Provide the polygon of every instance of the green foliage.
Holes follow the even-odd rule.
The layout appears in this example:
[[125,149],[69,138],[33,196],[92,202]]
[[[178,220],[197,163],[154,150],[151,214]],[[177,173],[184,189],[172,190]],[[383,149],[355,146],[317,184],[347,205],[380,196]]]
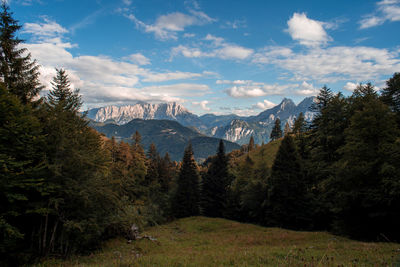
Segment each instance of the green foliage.
[[222,217],[225,210],[227,197],[228,187],[230,184],[230,176],[228,172],[228,161],[225,154],[225,150],[223,141],[221,140],[215,157],[212,161],[208,169],[207,173],[203,176],[202,185],[202,203],[201,201],[202,212],[205,216],[214,217]]
[[304,116],[302,111],[296,119],[293,126],[292,133],[297,134],[304,133],[306,130],[306,124]]
[[19,97],[22,103],[26,104],[36,97],[42,88],[39,81],[39,66],[36,62],[31,60],[31,56],[25,48],[20,48],[22,41],[16,37],[16,33],[21,27],[16,20],[12,19],[12,14],[9,10],[9,8],[4,0],[1,6],[0,19],[0,77],[7,90]]
[[278,226],[295,229],[303,229],[308,227],[310,218],[308,213],[309,197],[307,191],[307,184],[303,173],[301,161],[296,148],[293,138],[289,135],[284,137],[277,154],[272,169],[271,175],[267,181],[267,194],[266,221],[268,225]]
[[279,118],[277,118],[274,123],[274,126],[271,132],[270,137],[271,141],[277,140],[278,139],[282,137],[281,122]]
[[351,98],[352,115],[348,126],[345,130],[345,145],[339,149],[341,157],[337,164],[337,175],[332,180],[332,185],[337,194],[334,211],[338,218],[335,222],[340,231],[359,238],[364,237],[375,238],[381,234],[391,239],[398,239],[400,236],[395,234],[397,227],[394,222],[399,220],[398,209],[400,205],[399,191],[387,195],[388,185],[398,189],[398,175],[393,172],[400,169],[399,156],[399,132],[396,126],[394,115],[386,105],[379,100],[377,94],[372,85],[368,84],[364,86],[360,85],[354,92]]
[[36,118],[32,109],[29,105],[23,105],[18,97],[12,94],[2,85],[0,85],[0,196],[0,259],[0,264],[4,260],[15,257],[18,251],[24,248],[24,242],[29,239],[29,234],[33,225],[26,224],[27,221],[34,220],[40,211],[40,206],[38,206],[38,198],[47,192],[43,185],[44,181],[43,170],[43,160],[44,156],[41,148],[44,144],[44,137],[41,133],[41,126]]
[[382,94],[381,98],[383,102],[389,106],[397,115],[396,114],[397,119],[397,123],[400,129],[400,73],[395,73],[392,78],[389,79],[386,83],[386,88],[383,88],[381,92]]
[[176,191],[174,194],[171,205],[172,205],[172,210],[176,218],[180,218],[198,215],[200,212],[200,177],[198,171],[198,167],[194,159],[191,143],[185,150],[182,162],[182,164],[176,183]]

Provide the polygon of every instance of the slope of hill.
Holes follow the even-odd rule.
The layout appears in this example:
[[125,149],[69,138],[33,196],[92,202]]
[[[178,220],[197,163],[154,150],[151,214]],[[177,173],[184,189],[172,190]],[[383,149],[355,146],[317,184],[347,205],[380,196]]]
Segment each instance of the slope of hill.
[[[112,135],[118,140],[122,140],[126,142],[131,142],[132,135],[137,131],[141,134],[142,138],[141,143],[147,151],[151,143],[155,144],[159,153],[163,156],[167,152],[169,153],[172,160],[181,160],[183,155],[184,150],[189,141],[192,142],[195,159],[200,161],[216,153],[218,145],[220,139],[205,136],[194,130],[183,126],[176,121],[164,120],[149,120],[135,119],[123,125],[113,124],[108,124],[92,122],[91,126],[111,139]],[[239,145],[228,141],[224,141],[227,153],[228,152],[241,147]]]
[[100,251],[85,257],[76,257],[65,261],[59,260],[48,260],[39,266],[396,266],[400,265],[399,244],[391,243],[368,243],[355,241],[323,232],[307,232],[293,231],[277,228],[267,228],[249,224],[245,224],[218,218],[191,217],[175,221],[168,224],[149,228],[144,234],[154,237],[158,241],[151,241],[147,239],[138,240],[128,243],[123,238],[111,240]]

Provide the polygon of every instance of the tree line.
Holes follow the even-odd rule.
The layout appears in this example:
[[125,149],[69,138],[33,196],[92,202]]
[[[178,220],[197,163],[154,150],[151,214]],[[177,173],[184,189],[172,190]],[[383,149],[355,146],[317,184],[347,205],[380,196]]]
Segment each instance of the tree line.
[[[400,241],[400,232],[397,223],[400,218],[400,73],[396,73],[386,83],[386,87],[378,93],[372,84],[360,84],[348,98],[339,93],[335,94],[325,86],[321,89],[311,110],[316,114],[312,123],[306,123],[303,114],[299,114],[292,127],[285,126],[285,132],[282,133],[280,120],[276,119],[271,136],[271,144],[280,145],[271,167],[266,166],[264,158],[265,148],[273,148],[268,145],[260,147],[256,153],[262,160],[252,157],[247,153],[235,151],[230,153],[229,168],[230,183],[225,185],[225,192],[216,194],[226,196],[222,202],[225,208],[218,214],[208,213],[212,216],[224,217],[241,221],[257,223],[266,226],[274,226],[300,230],[325,230],[363,240]],[[211,165],[208,170],[225,168]]]

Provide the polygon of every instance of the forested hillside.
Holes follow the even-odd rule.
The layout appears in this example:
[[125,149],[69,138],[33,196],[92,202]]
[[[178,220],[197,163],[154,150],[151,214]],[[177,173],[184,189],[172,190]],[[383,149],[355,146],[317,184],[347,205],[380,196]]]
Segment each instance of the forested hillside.
[[372,84],[360,84],[348,98],[325,87],[321,89],[312,110],[315,114],[313,122],[307,123],[303,114],[298,115],[292,127],[287,125],[283,131],[278,117],[275,121],[268,144],[256,145],[252,136],[246,145],[227,154],[224,141],[220,140],[215,155],[209,158],[199,167],[193,155],[196,146],[215,145],[215,139],[210,142],[193,139],[193,143],[186,146],[181,162],[172,161],[168,153],[160,156],[154,143],[146,152],[142,146],[140,133],[136,130],[128,142],[106,138],[88,125],[89,121],[81,112],[82,100],[78,90],[73,90],[65,69],[57,69],[50,92],[41,98],[39,94],[43,88],[39,81],[39,66],[16,36],[21,26],[14,20],[7,4],[2,4],[0,15],[0,244],[0,266],[14,266],[28,264],[47,257],[67,257],[74,254],[86,253],[100,247],[102,242],[116,236],[127,237],[132,225],[137,225],[139,229],[168,222],[178,218],[201,215],[212,217],[220,217],[263,225],[298,230],[324,230],[362,240],[400,242],[399,220],[400,214],[400,73],[396,73],[387,81],[384,89],[377,92]]

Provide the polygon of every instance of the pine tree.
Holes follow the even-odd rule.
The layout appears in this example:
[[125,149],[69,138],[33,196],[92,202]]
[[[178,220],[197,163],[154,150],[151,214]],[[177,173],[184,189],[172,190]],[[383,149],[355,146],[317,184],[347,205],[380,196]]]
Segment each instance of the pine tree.
[[336,230],[358,238],[375,238],[382,233],[391,240],[398,240],[400,236],[398,232],[397,222],[400,218],[398,211],[400,204],[399,178],[398,174],[400,169],[400,145],[398,140],[399,132],[397,128],[393,126],[395,122],[395,117],[388,107],[380,101],[371,83],[357,87],[350,99],[352,113],[349,125],[345,131],[345,144],[339,151],[341,158],[335,165],[337,173],[335,178],[329,179],[333,196],[334,210],[337,220],[335,220]]
[[284,136],[288,135],[291,131],[291,128],[288,122],[286,122],[284,130]]
[[316,100],[317,101],[313,103],[311,107],[311,110],[318,113],[322,111],[328,104],[332,98],[333,96],[332,90],[325,85],[320,89],[320,90]]
[[47,103],[52,107],[58,107],[63,109],[67,111],[75,112],[79,112],[80,107],[82,106],[82,102],[81,98],[79,94],[79,90],[71,91],[71,84],[65,70],[63,69],[56,69],[56,75],[51,83],[52,85],[52,89],[49,93],[47,97]]
[[41,194],[47,194],[49,189],[43,186],[45,176],[44,165],[44,153],[43,148],[45,144],[45,138],[42,132],[42,128],[32,109],[29,105],[23,105],[18,97],[10,93],[4,86],[0,84],[0,200],[0,266],[7,266],[8,264],[23,265],[22,259],[18,253],[24,252],[32,243],[31,238],[34,228],[39,226],[38,221],[42,208]]
[[219,145],[217,152],[217,154],[211,163],[206,174],[205,175],[202,182],[202,206],[202,211],[204,215],[211,217],[223,217],[224,210],[227,196],[228,187],[230,183],[229,175],[228,170],[228,162],[225,153],[224,143],[221,139]]
[[[38,236],[40,241],[39,251],[44,255],[56,250],[66,254],[77,248],[87,247],[101,236],[111,215],[115,210],[115,202],[110,200],[115,195],[110,190],[106,176],[109,165],[109,159],[103,148],[103,142],[98,133],[88,126],[88,123],[79,112],[82,103],[77,91],[73,92],[70,88],[67,76],[63,70],[57,70],[57,75],[53,80],[53,89],[47,97],[42,114],[42,119],[47,140],[46,151],[48,174],[47,185],[54,190],[47,196],[47,203],[48,211],[43,214],[42,226],[39,230]],[[124,160],[130,160],[128,154]]]
[[309,223],[310,218],[307,212],[308,198],[307,188],[303,173],[301,162],[292,137],[288,134],[282,141],[275,159],[272,169],[271,175],[267,181],[267,203],[266,220],[269,225],[285,227],[296,229],[304,229],[309,227],[310,221]]
[[22,41],[16,37],[16,33],[21,27],[16,20],[14,20],[7,4],[3,1],[1,8],[0,17],[0,78],[10,92],[18,96],[22,103],[26,104],[36,97],[43,87],[40,85],[39,78],[39,67],[36,62],[31,60],[31,54],[24,48],[20,48]]
[[248,151],[250,151],[254,150],[255,146],[253,135],[252,137],[251,135],[248,146]]
[[395,73],[392,78],[391,78],[387,81],[386,82],[386,88],[382,89],[381,93],[383,102],[389,106],[397,115],[397,122],[400,130],[400,73]]
[[278,117],[275,121],[274,126],[271,132],[270,137],[271,141],[277,140],[278,139],[282,137],[281,122],[279,118]]
[[193,152],[191,144],[189,144],[185,150],[179,174],[176,182],[177,186],[172,202],[172,211],[175,217],[179,218],[198,215],[200,212],[199,206],[200,202],[200,179],[197,165],[194,159]]
[[291,131],[295,134],[298,134],[303,133],[306,129],[306,124],[304,116],[302,112],[301,112],[296,119],[293,126],[293,131]]
[[160,162],[161,160],[158,152],[157,151],[156,146],[152,143],[149,148],[149,150],[147,154],[147,170],[146,181],[149,185],[152,183],[158,183],[159,181],[159,168]]

